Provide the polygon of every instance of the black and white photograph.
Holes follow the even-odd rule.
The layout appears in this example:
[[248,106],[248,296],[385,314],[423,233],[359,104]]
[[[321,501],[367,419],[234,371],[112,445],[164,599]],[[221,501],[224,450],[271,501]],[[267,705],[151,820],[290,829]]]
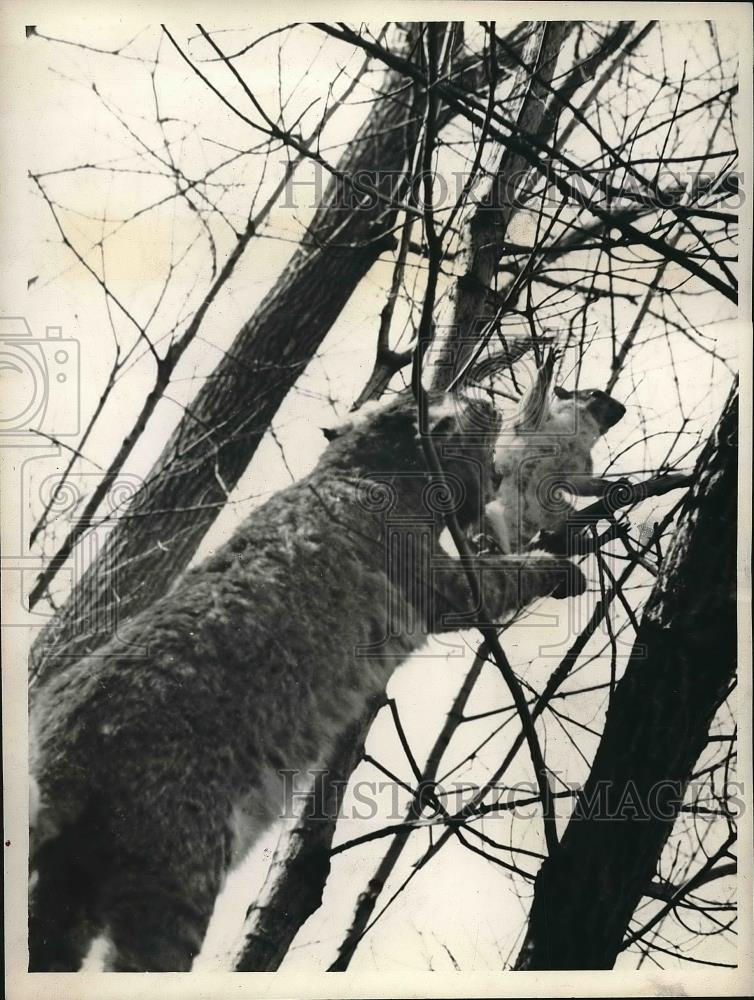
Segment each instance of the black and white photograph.
[[752,7],[746,3],[289,3],[6,3],[0,6],[2,60],[3,269],[0,331],[6,996],[11,999],[153,997],[747,996],[752,992],[751,536],[752,346]]

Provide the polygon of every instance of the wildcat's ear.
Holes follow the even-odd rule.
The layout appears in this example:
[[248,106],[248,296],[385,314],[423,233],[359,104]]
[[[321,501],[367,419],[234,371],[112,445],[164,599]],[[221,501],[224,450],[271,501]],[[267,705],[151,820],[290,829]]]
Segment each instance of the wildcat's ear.
[[498,434],[501,417],[493,405],[484,399],[464,394],[453,394],[446,395],[429,406],[429,423],[431,432],[439,436],[459,433],[471,435],[482,434]]
[[573,393],[567,390],[560,386],[553,386],[553,393],[556,398],[565,400],[573,397]]
[[452,433],[458,426],[460,414],[463,408],[456,397],[449,395],[443,395],[433,399],[429,403],[427,413],[428,429],[432,434],[440,436]]
[[357,410],[353,410],[332,425],[320,429],[329,443],[342,437],[352,430],[368,423],[376,412],[389,410],[389,402],[383,401],[369,401]]
[[468,433],[478,433],[484,435],[499,435],[502,423],[502,414],[489,399],[479,396],[465,396],[464,425]]

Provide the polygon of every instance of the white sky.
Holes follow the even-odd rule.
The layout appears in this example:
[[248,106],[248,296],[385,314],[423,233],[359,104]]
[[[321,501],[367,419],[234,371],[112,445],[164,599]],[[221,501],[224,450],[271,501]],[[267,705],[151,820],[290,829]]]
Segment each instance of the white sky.
[[[12,168],[40,173],[70,235],[98,271],[104,262],[93,244],[107,234],[104,261],[108,283],[141,321],[156,307],[172,255],[176,276],[150,328],[163,347],[177,316],[184,325],[207,286],[209,256],[206,235],[194,214],[173,199],[121,226],[136,210],[171,193],[171,182],[153,173],[165,168],[141,154],[163,142],[155,124],[151,77],[144,63],[36,39],[11,47],[8,58],[25,63],[5,131],[18,139]],[[452,842],[413,882],[360,948],[353,964],[386,971],[453,968],[446,946],[463,969],[499,968],[524,924],[530,889]],[[374,267],[325,340],[320,352],[274,421],[279,443],[267,436],[198,555],[212,551],[262,498],[311,468],[325,443],[320,428],[333,421],[332,396],[343,414],[371,370],[377,324],[392,266],[389,257]],[[611,471],[618,475],[652,468],[661,460],[685,413],[689,443],[709,428],[730,385],[727,370],[680,334],[672,342],[675,370],[660,322],[648,317],[631,366],[614,391],[630,408],[597,457],[598,468],[646,432],[655,435],[621,456]],[[36,338],[55,325],[80,344],[80,407],[84,419],[95,407],[114,357],[114,331],[98,286],[60,243],[48,208],[30,187],[22,205],[12,210],[25,229],[14,236],[12,270],[22,281],[37,277],[22,307]],[[285,265],[309,216],[306,204],[297,211],[277,209],[210,311],[196,344],[187,352],[168,393],[126,468],[129,476],[145,475],[197,388]],[[231,115],[188,69],[154,25],[145,27],[127,52],[144,58],[163,45],[155,85],[173,154],[191,177],[250,143],[249,128]],[[436,645],[401,668],[390,682],[418,760],[427,752],[470,662],[475,642],[465,637],[459,647],[465,655],[447,659]],[[642,71],[679,80],[686,64],[688,104],[716,89],[717,45],[732,76],[739,40],[736,26],[719,24],[713,38],[706,25],[664,23],[637,58]],[[286,968],[316,969],[328,966],[348,924],[356,897],[389,844],[385,839],[336,859],[323,906],[308,924],[286,959]],[[304,120],[311,128],[321,115],[322,97],[339,68],[354,71],[362,57],[308,27],[288,33],[279,57],[287,123],[317,98]],[[75,482],[83,489],[111,459],[152,383],[153,367],[148,353],[138,348],[87,448]],[[509,632],[504,646],[526,680],[539,690],[598,597],[598,590],[563,617],[560,605],[552,625],[525,623]],[[273,830],[244,868],[231,879],[201,958],[211,968],[233,940],[278,831]],[[684,299],[695,323],[727,358],[735,359],[735,312],[713,294]],[[264,159],[248,156],[218,174],[218,182],[242,185],[216,194],[229,220],[240,229]],[[278,107],[278,37],[273,37],[238,64],[259,100],[272,113]],[[63,17],[37,26],[40,32],[104,48],[120,47],[133,33],[96,17],[72,30]],[[15,472],[24,510],[24,531],[39,509],[38,492],[61,465],[50,449]],[[321,146],[333,162],[367,109],[368,91],[362,87],[353,94],[354,105],[334,117]],[[559,725],[548,723],[545,750],[549,762],[576,782],[586,777],[586,766]],[[370,734],[368,751],[408,781],[411,775],[386,714]],[[541,824],[498,819],[482,828],[498,839],[541,851]],[[509,725],[456,778],[480,783],[505,753],[513,734]],[[480,713],[510,701],[499,676],[488,666],[467,710]],[[657,83],[641,76],[635,93],[615,86],[608,104],[615,113],[633,113],[649,104]],[[496,723],[496,717],[465,726],[450,748],[449,764],[462,759]],[[582,724],[600,730],[605,708],[604,691],[567,703]],[[603,385],[608,374],[609,343],[596,339],[581,381]],[[417,833],[389,885],[396,887],[427,844],[427,833]],[[579,687],[605,680],[610,657],[598,657],[576,675]],[[338,842],[384,824],[384,816],[341,823]],[[211,224],[219,262],[232,246],[233,232],[217,218]],[[258,204],[278,179],[285,151],[271,155]],[[226,52],[249,42],[260,27],[217,36]],[[113,307],[112,322],[121,346],[134,344],[134,329]],[[202,66],[229,96],[243,100],[216,62]],[[44,536],[43,550],[49,556],[64,537],[69,522],[63,519]],[[622,332],[629,328],[636,307],[618,303],[616,311]],[[530,780],[522,754],[506,780]],[[691,130],[678,141],[698,152],[706,140]],[[114,169],[49,174],[94,162]],[[67,391],[51,404],[68,414],[73,401]],[[595,737],[577,730],[580,747],[591,753]],[[184,46],[189,31],[175,17],[175,36]],[[571,145],[587,160],[592,148],[583,139]],[[355,777],[373,781],[376,772],[364,764]],[[607,318],[606,307],[590,311],[590,323]],[[513,236],[523,241],[527,227],[523,218]],[[190,51],[198,58],[205,50],[195,41]],[[667,114],[667,101],[649,113]],[[518,859],[534,871],[533,859]],[[718,149],[731,148],[722,135]]]

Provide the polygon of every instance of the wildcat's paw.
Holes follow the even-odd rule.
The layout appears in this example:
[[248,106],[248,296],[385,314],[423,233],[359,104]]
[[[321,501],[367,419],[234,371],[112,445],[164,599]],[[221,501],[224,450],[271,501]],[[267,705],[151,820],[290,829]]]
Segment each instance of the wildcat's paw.
[[587,583],[586,578],[580,568],[569,560],[564,560],[561,578],[552,594],[555,599],[562,599],[579,596],[585,592],[587,588]]
[[584,593],[587,588],[586,578],[579,567],[567,558],[540,551],[527,553],[525,566],[526,570],[522,577],[527,592],[520,603],[524,605],[538,598],[550,596],[560,599],[578,596]]

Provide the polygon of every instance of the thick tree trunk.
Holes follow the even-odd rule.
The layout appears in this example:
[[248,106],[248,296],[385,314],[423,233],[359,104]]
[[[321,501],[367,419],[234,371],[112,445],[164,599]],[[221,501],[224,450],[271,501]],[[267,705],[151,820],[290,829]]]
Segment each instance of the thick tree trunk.
[[736,384],[697,465],[695,484],[687,498],[660,575],[645,610],[630,661],[611,702],[603,734],[588,781],[556,854],[545,861],[537,878],[527,933],[516,966],[521,970],[609,969],[614,965],[633,912],[649,885],[677,814],[695,763],[706,744],[710,725],[732,682],[736,660],[737,446],[738,393]]

